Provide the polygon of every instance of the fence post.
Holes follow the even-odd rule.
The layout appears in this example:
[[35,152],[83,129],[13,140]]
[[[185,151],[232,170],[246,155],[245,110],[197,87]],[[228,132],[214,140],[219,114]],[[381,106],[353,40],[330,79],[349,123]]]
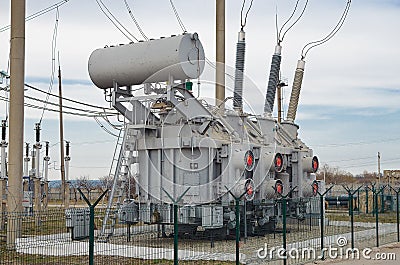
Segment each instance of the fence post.
[[350,214],[351,230],[351,248],[354,249],[354,217],[353,200],[353,194],[350,193],[349,196],[349,202]]
[[365,187],[366,199],[366,214],[368,214],[368,186]]
[[296,186],[290,190],[286,195],[282,195],[281,193],[275,192],[281,197],[282,201],[282,218],[283,226],[282,237],[283,243],[284,255],[283,264],[286,265],[287,263],[287,254],[286,247],[287,249],[286,242],[286,213],[287,207],[286,209],[287,199],[292,192],[296,189],[297,189],[297,186]]
[[247,211],[246,200],[244,200],[243,205],[244,211],[243,209],[244,215],[244,219],[243,217],[244,221],[244,243],[246,243],[247,237]]
[[236,265],[239,265],[240,255],[239,257],[240,247],[240,210],[239,206],[240,200],[240,198],[235,198],[235,205],[236,223],[235,231],[236,249]]
[[287,261],[287,253],[286,248],[287,250],[286,233],[286,222],[287,200],[287,196],[283,196],[285,197],[282,197],[282,215],[283,229],[282,233],[283,231],[282,237],[283,235],[282,241],[283,239],[284,258],[284,265],[286,265]]
[[376,196],[376,233],[377,241],[376,239],[377,245],[378,248],[379,246],[379,234],[378,223],[379,219],[378,214],[379,211],[378,198],[379,193],[383,193],[386,186],[385,185],[383,186],[377,191]]
[[330,187],[323,193],[321,194],[317,189],[317,193],[320,197],[320,232],[321,258],[323,260],[325,259],[323,250],[324,248],[324,197],[333,187],[333,185]]
[[400,224],[399,219],[399,191],[400,191],[399,189],[396,193],[396,212],[397,228],[397,241],[400,242],[400,233],[399,228]]
[[375,185],[372,185],[372,189],[371,190],[373,194],[372,200],[373,198],[372,204],[373,202],[373,206],[372,213],[374,217],[375,215],[375,211],[376,213],[375,206],[375,192],[376,188],[375,190]]
[[349,200],[349,209],[351,228],[351,247],[352,249],[356,248],[354,246],[354,209],[353,202],[354,204],[353,197],[354,199],[354,194],[357,193],[362,186],[360,186],[354,191],[352,191],[349,187],[345,186],[343,186],[346,191],[348,192]]
[[374,195],[375,203],[375,210],[376,227],[376,246],[379,247],[379,237],[378,220],[378,195],[375,191]]
[[239,265],[240,263],[240,211],[239,204],[242,197],[247,194],[247,189],[239,196],[234,196],[236,195],[232,193],[226,185],[225,187],[227,190],[235,200],[235,211],[236,225],[235,230],[236,250],[236,265]]
[[179,202],[188,191],[189,191],[190,187],[189,187],[175,200],[163,187],[162,189],[167,195],[173,203],[174,217],[174,265],[178,265],[178,257],[179,259],[178,253],[179,249],[178,251],[178,204]]
[[371,190],[373,193],[373,198],[374,206],[373,213],[375,213],[376,231],[376,247],[379,247],[379,227],[378,229],[379,221],[379,216],[378,212],[379,212],[378,198],[378,194],[384,190],[386,186],[383,186],[378,189],[380,190],[375,189],[375,185],[372,185],[372,189]]
[[176,202],[175,201],[173,205],[174,213],[174,265],[177,265],[178,263],[178,257],[179,259],[178,253],[179,249],[178,251],[178,206]]
[[399,227],[400,229],[399,214],[399,196],[400,188],[397,189],[397,190],[392,187],[389,184],[390,189],[392,189],[396,194],[396,222],[397,226],[396,224],[397,230],[397,241],[400,242],[400,232]]
[[324,260],[324,253],[322,252],[324,247],[324,201],[323,196],[320,195],[320,236],[321,254],[321,259]]
[[79,188],[78,189],[78,190],[85,201],[89,207],[90,212],[89,231],[89,265],[93,265],[94,263],[94,210],[97,205],[100,201],[105,195],[108,191],[109,190],[104,191],[102,195],[96,200],[94,204],[91,204],[90,202]]

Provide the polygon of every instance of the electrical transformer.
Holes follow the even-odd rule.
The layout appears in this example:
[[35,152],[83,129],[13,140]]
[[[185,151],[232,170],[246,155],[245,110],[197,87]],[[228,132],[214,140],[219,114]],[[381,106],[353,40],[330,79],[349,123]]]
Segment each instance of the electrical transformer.
[[[315,196],[315,173],[318,169],[318,160],[311,149],[297,137],[299,127],[291,119],[280,123],[269,114],[249,115],[243,112],[241,106],[242,87],[235,89],[234,109],[227,109],[205,103],[193,95],[191,79],[198,78],[204,69],[204,52],[197,33],[178,36],[100,49],[93,52],[89,60],[89,74],[94,84],[110,92],[113,106],[126,120],[122,144],[102,232],[109,233],[106,222],[117,199],[118,179],[130,174],[134,177],[136,189],[133,203],[119,212],[125,221],[164,224],[174,223],[173,200],[180,198],[178,220],[180,233],[193,233],[221,229],[228,234],[235,226],[234,196],[242,196],[246,211],[241,213],[241,225],[246,224],[249,235],[263,234],[272,230],[282,213],[275,203],[276,199],[294,189],[290,196],[295,206],[289,208],[290,214],[302,219],[313,207],[305,205],[303,198]],[[133,96],[133,85],[143,86],[144,95]],[[241,58],[244,64],[244,45],[237,45],[243,53]],[[238,80],[237,84],[242,85],[244,80]],[[244,33],[239,36],[244,41]]]

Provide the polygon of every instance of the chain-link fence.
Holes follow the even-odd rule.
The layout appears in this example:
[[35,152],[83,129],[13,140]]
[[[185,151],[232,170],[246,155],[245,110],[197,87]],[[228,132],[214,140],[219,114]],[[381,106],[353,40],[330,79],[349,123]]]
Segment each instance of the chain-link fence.
[[[398,189],[389,187],[376,187],[371,185],[358,187],[336,187],[336,193],[329,191],[325,194],[317,193],[313,198],[294,198],[289,193],[286,197],[277,195],[273,200],[258,202],[253,201],[247,202],[242,198],[223,206],[219,204],[201,205],[205,209],[218,209],[203,212],[203,217],[213,223],[213,227],[197,226],[196,210],[190,210],[187,205],[181,205],[177,203],[176,214],[173,213],[174,207],[170,205],[172,219],[164,223],[157,218],[146,222],[140,220],[132,223],[125,221],[117,213],[110,218],[116,217],[111,236],[105,238],[101,236],[102,227],[106,209],[102,207],[91,208],[49,209],[39,212],[10,213],[2,212],[0,216],[0,264],[179,264],[267,264],[299,264],[318,259],[330,258],[329,249],[334,248],[345,250],[355,248],[360,249],[399,241],[399,226]],[[266,226],[261,223],[267,221],[255,218],[257,209],[264,204],[273,209],[267,220],[270,225]]]

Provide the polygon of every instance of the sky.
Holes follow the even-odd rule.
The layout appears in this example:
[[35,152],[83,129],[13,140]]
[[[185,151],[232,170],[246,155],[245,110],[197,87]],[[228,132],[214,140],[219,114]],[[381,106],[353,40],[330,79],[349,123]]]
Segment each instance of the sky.
[[[323,45],[311,50],[305,59],[306,65],[296,122],[300,126],[299,137],[312,148],[322,163],[356,174],[366,171],[377,171],[377,152],[381,153],[381,169],[400,169],[399,133],[400,129],[400,34],[400,0],[353,0],[348,17],[343,27],[333,39]],[[63,97],[103,107],[111,107],[104,99],[103,91],[92,84],[87,69],[88,58],[93,50],[106,46],[131,42],[122,35],[101,11],[95,0],[70,0],[59,8],[59,16],[55,50],[56,60],[52,60],[52,43],[56,17],[56,10],[51,11],[26,23],[26,53],[25,82],[46,91],[49,89],[52,72],[52,62],[60,62],[63,79]],[[276,42],[275,15],[277,10],[279,28],[290,15],[295,5],[296,0],[254,0],[246,25],[246,53],[245,72],[246,78],[244,90],[245,109],[257,114],[262,112],[271,59]],[[119,133],[100,118],[100,122],[109,132],[105,131],[93,118],[64,114],[64,138],[71,142],[71,164],[70,175],[72,179],[85,176],[95,179],[108,174],[112,160],[116,138],[113,134]],[[305,43],[323,38],[335,26],[345,7],[347,0],[310,0],[303,17],[287,34],[283,42],[281,75],[290,85],[284,89],[284,106],[287,110],[295,68]],[[198,33],[208,59],[215,62],[215,0],[174,0],[174,4],[187,31]],[[133,14],[149,39],[183,33],[168,0],[127,0]],[[60,179],[58,113],[25,107],[25,142],[33,144],[35,124],[42,118],[41,141],[50,141],[50,179]],[[243,2],[238,0],[226,0],[226,56],[227,72],[231,72],[235,63],[235,50],[240,23],[240,10]],[[102,0],[116,18],[137,38],[141,37],[126,8],[123,0]],[[0,70],[7,71],[8,66],[10,30],[0,31]],[[59,2],[55,0],[27,1],[27,16]],[[0,0],[0,28],[10,24],[10,1]],[[29,88],[24,94],[34,99],[25,99],[27,103],[42,106],[45,95]],[[203,84],[200,95],[212,101],[214,94],[213,86]],[[0,99],[0,119],[5,119],[7,115],[7,104]],[[201,80],[214,79],[211,69],[207,69]],[[227,96],[231,96],[232,80],[227,76]],[[58,94],[57,73],[51,93]],[[79,108],[83,106],[64,101],[66,106]],[[0,98],[8,98],[8,92],[0,91]],[[57,103],[57,98],[50,96],[50,102]],[[303,7],[305,0],[299,0],[299,8]]]

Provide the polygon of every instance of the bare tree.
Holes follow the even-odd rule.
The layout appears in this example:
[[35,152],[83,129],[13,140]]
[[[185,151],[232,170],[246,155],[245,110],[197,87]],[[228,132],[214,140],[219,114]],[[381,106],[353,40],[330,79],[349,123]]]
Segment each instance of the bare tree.
[[[123,183],[123,187],[122,187],[124,194],[125,198],[127,198],[131,199],[136,198],[136,181],[134,177],[130,173],[126,173],[126,174],[121,175],[117,183],[116,184],[118,188],[121,187],[122,181]],[[101,177],[99,178],[100,182],[100,184],[97,188],[103,191],[103,193],[106,189],[110,190],[112,189],[113,181],[113,176],[106,175],[106,176]],[[108,197],[109,194],[105,195]]]
[[91,192],[96,189],[96,186],[94,182],[90,180],[88,175],[84,175],[86,176],[81,176],[78,178],[77,179],[77,187],[86,191],[88,196],[89,201],[91,198]]
[[332,167],[327,164],[324,164],[319,170],[317,173],[317,179],[323,180],[325,176],[325,180],[327,184],[349,184],[357,182],[357,179],[349,172],[342,170],[338,167]]
[[100,187],[99,187],[102,191],[109,190],[112,188],[113,178],[113,177],[109,175],[105,175],[105,176],[99,178],[100,182]]

